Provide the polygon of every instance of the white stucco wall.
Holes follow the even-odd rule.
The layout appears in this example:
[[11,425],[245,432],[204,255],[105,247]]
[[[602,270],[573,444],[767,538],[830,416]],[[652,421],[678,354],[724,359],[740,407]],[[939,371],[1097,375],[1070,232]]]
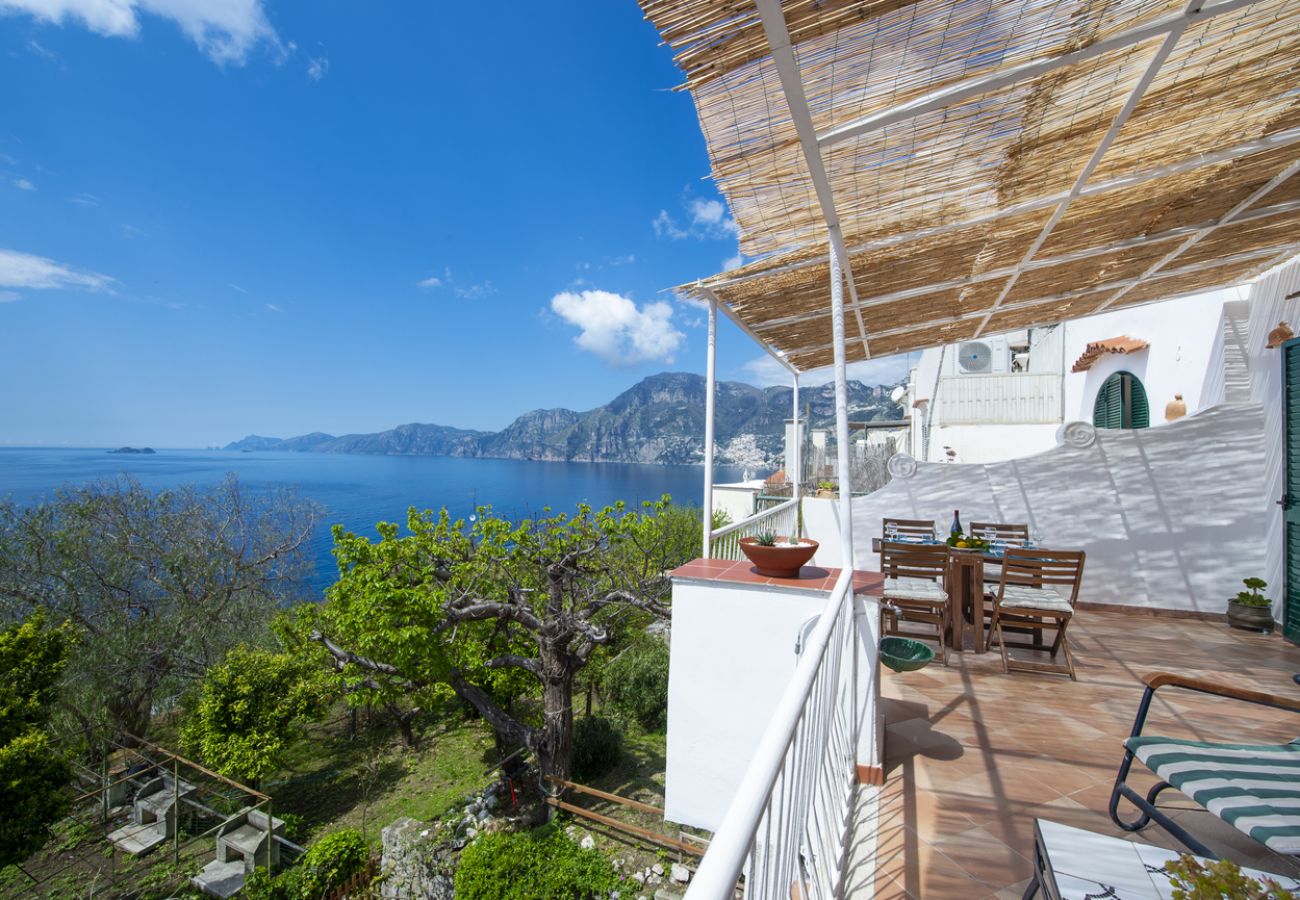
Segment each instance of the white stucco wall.
[[1152,427],[1164,424],[1164,409],[1175,393],[1182,393],[1190,414],[1204,408],[1201,395],[1211,365],[1221,365],[1221,359],[1215,359],[1216,347],[1221,354],[1221,322],[1224,303],[1239,299],[1246,290],[1230,289],[1161,303],[1119,310],[1070,322],[1065,325],[1065,355],[1067,371],[1091,342],[1124,335],[1148,341],[1149,349],[1133,354],[1103,354],[1088,371],[1065,375],[1065,421],[1092,421],[1093,409],[1100,386],[1115,372],[1127,371],[1141,379],[1149,401]]
[[[673,626],[670,668],[665,786],[665,819],[715,831],[729,806],[796,665],[795,644],[802,630],[820,615],[828,599],[828,593],[675,578],[673,588]],[[863,637],[858,697],[863,701],[858,763],[866,765],[879,764],[876,747],[878,604],[874,598],[859,597],[859,624]]]
[[714,485],[712,494],[714,511],[726,511],[732,523],[742,521],[754,514],[755,498],[762,489],[764,482],[760,480],[718,485]]
[[1056,446],[1056,433],[1060,423],[1049,424],[981,425],[953,425],[933,428],[931,434],[930,459],[937,462],[945,461],[945,447],[951,447],[957,452],[953,462],[973,463],[990,462],[1032,455]]
[[1268,594],[1274,599],[1273,614],[1280,621],[1283,615],[1284,577],[1283,513],[1275,503],[1283,494],[1283,395],[1281,354],[1278,349],[1266,349],[1267,335],[1281,321],[1287,321],[1293,329],[1300,326],[1300,297],[1287,301],[1286,295],[1300,291],[1300,259],[1270,272],[1256,284],[1251,299],[1246,349],[1249,366],[1251,399],[1261,405],[1263,421],[1263,445],[1266,449],[1254,498],[1254,511],[1264,525],[1264,557],[1258,570],[1269,585]]
[[[922,463],[911,479],[897,479],[872,495],[854,500],[854,535],[859,569],[877,569],[878,557],[870,552],[870,540],[880,535],[882,517],[933,518],[946,530],[953,509],[960,509],[963,521],[987,520],[1028,523],[1043,533],[1049,544],[1085,550],[1088,555],[1081,600],[1127,606],[1220,613],[1241,578],[1264,569],[1267,517],[1262,514],[1260,485],[1264,482],[1264,414],[1257,404],[1219,406],[1160,428],[1132,431],[1098,430],[1096,444],[1085,448],[1062,446],[1032,457],[984,465]],[[809,536],[821,540],[820,534],[809,527]],[[808,525],[821,521],[805,515]]]

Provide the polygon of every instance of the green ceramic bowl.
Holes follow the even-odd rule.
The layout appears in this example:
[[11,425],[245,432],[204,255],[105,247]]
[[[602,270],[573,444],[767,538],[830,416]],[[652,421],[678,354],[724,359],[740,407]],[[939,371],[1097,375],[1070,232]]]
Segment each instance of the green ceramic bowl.
[[888,667],[897,672],[915,671],[930,663],[934,657],[934,651],[927,644],[908,638],[893,636],[887,636],[882,639],[880,645],[880,660]]

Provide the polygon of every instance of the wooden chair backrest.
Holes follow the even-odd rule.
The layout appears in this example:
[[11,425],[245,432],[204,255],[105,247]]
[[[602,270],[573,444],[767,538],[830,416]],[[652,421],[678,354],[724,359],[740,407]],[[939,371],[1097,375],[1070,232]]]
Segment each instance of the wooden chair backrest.
[[969,527],[969,534],[982,538],[986,530],[992,528],[996,533],[996,539],[1002,541],[1023,543],[1029,539],[1029,524],[995,523],[972,522]]
[[1061,594],[1065,594],[1072,607],[1076,604],[1086,554],[1082,551],[1067,551],[1042,548],[1008,548],[1003,556],[999,593],[1009,584],[1037,587],[1055,587]]
[[886,527],[891,523],[896,526],[897,534],[905,537],[932,540],[936,538],[935,525],[932,520],[920,520],[889,518],[883,518],[882,523],[882,538],[887,534]]
[[921,578],[942,581],[946,570],[949,549],[946,544],[917,544],[883,541],[881,545],[881,571],[887,577],[902,577]]

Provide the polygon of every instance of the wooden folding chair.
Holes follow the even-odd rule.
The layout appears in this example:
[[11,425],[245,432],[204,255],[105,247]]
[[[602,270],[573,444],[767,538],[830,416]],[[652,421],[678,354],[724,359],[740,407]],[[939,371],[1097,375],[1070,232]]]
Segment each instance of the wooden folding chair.
[[[943,583],[949,548],[944,544],[915,544],[884,541],[881,545],[881,570],[885,577],[882,593],[882,605],[896,607],[903,618],[910,622],[919,622],[934,626],[943,664],[948,665],[947,635],[950,625],[949,599]],[[888,633],[912,637],[922,636],[899,631],[899,617],[895,617]]]
[[[1067,633],[1077,600],[1085,556],[1085,552],[1042,549],[1009,548],[1005,551],[993,612],[990,641],[996,640],[1000,649],[1004,672],[1012,670],[1058,672],[1076,679]],[[1052,662],[1008,658],[1004,628],[1034,632],[1037,636],[1047,629],[1056,629],[1056,637],[1050,649]],[[1064,666],[1055,662],[1058,653],[1064,656]]]
[[992,529],[995,533],[995,540],[1004,542],[1009,546],[1023,546],[1029,539],[1029,524],[1021,524],[978,522],[972,522],[969,527],[969,534],[979,538],[983,538],[987,530]]
[[897,536],[905,540],[936,540],[935,523],[930,520],[921,520],[890,518],[883,518],[882,523],[882,540],[888,540],[888,528],[891,524],[895,526]]

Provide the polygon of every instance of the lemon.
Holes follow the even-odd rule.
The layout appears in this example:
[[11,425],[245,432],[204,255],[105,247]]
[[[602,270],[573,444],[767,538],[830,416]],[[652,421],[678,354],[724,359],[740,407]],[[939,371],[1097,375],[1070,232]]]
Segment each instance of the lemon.
[[965,541],[959,541],[956,543],[956,547],[961,548],[966,548],[970,545]]

